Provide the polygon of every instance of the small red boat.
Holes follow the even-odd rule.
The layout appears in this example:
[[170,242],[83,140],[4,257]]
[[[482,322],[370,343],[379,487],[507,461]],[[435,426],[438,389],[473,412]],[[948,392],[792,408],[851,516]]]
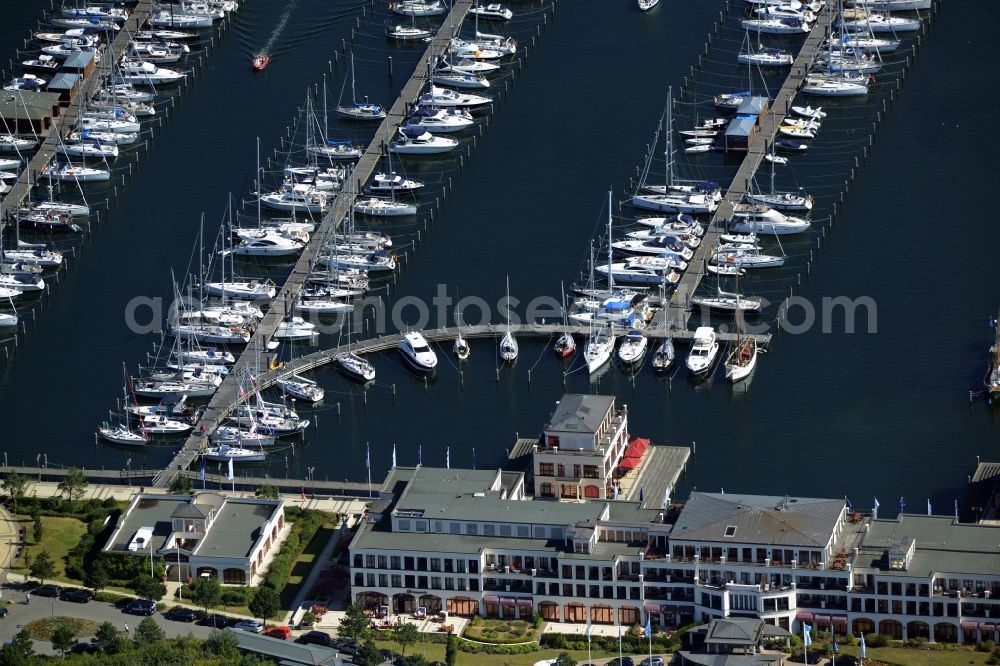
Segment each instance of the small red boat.
[[256,71],[260,71],[264,69],[269,64],[270,60],[270,56],[266,54],[262,53],[254,56],[252,60],[251,65],[252,70]]

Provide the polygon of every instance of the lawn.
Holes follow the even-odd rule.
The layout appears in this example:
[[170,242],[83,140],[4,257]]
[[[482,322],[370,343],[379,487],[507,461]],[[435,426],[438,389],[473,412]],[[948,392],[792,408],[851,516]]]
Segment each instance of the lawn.
[[44,618],[28,623],[25,628],[32,638],[38,640],[51,640],[53,634],[58,627],[69,627],[76,637],[93,635],[101,623],[89,619],[60,616],[49,618]]
[[[76,518],[42,516],[43,534],[41,542],[36,544],[33,538],[33,521],[29,516],[19,515],[17,519],[19,526],[25,530],[28,545],[25,551],[30,551],[33,557],[42,552],[47,552],[54,562],[56,573],[53,580],[76,582],[66,577],[65,570],[65,557],[70,550],[75,547],[87,530],[87,525]],[[23,553],[16,563],[13,570],[23,574],[28,573],[23,564]]]
[[319,555],[332,536],[335,530],[332,522],[327,522],[317,530],[312,539],[295,561],[287,582],[280,594],[281,608],[285,610],[289,610],[302,585],[317,562]]
[[[521,654],[494,654],[458,652],[457,661],[458,666],[523,666],[531,666],[538,661],[555,658],[562,652],[568,652],[574,660],[581,664],[588,661],[587,651],[543,649],[538,651]],[[407,648],[407,654],[421,654],[429,661],[445,662],[445,643],[419,643]],[[376,640],[377,647],[381,649],[388,649],[399,653],[400,649],[398,644],[392,641]],[[592,659],[606,659],[618,656],[617,652],[608,652],[594,649],[591,654]],[[644,654],[631,656],[637,657],[636,661],[647,656]]]
[[500,644],[523,643],[534,641],[537,632],[531,623],[521,620],[482,619],[469,625],[464,632],[463,637],[476,641]]
[[[867,659],[877,660],[910,666],[982,666],[989,657],[988,653],[965,650],[929,650],[914,648],[901,648],[888,647],[884,648],[867,648]],[[841,652],[855,656],[859,656],[859,648],[856,644],[851,646],[841,646]]]

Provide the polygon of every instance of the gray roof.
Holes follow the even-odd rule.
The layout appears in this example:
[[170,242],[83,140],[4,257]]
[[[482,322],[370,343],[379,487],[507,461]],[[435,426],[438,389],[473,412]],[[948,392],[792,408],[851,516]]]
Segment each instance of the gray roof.
[[753,655],[735,654],[715,654],[697,653],[686,651],[677,652],[681,656],[683,664],[694,664],[698,666],[760,666],[782,661],[784,654],[757,654]]
[[239,645],[239,649],[261,655],[281,664],[290,664],[312,666],[332,666],[338,663],[347,663],[337,659],[338,654],[334,649],[313,645],[305,645],[235,629],[228,628],[236,637]]
[[[1000,575],[1000,525],[956,523],[952,517],[904,514],[894,519],[871,520],[869,532],[863,538],[859,553],[859,566],[874,569],[883,569],[882,574],[927,577],[936,572],[991,575]],[[900,543],[908,537],[915,540],[915,551],[905,571],[888,570],[885,552]]]
[[197,504],[192,502],[177,507],[172,514],[172,518],[186,518],[203,519],[208,517],[209,513],[209,507]]
[[760,115],[767,107],[769,102],[769,98],[761,96],[745,97],[740,104],[736,112],[736,116],[744,116],[748,115],[756,117]]
[[51,117],[53,113],[53,107],[59,106],[59,93],[39,91],[20,91],[16,93],[9,91],[2,91],[6,94],[0,95],[0,116],[8,119],[21,118],[30,118],[34,120]]
[[547,431],[582,432],[595,433],[607,412],[611,409],[614,403],[614,397],[610,396],[574,394],[568,394],[563,396],[545,429]]
[[85,69],[95,57],[95,53],[92,51],[78,51],[70,54],[63,62],[63,67],[67,69]]
[[[845,500],[704,493],[693,493],[682,509],[671,533],[671,540],[707,541],[790,546],[824,547],[829,543],[845,505]],[[736,527],[731,537],[726,537],[727,528]]]
[[45,88],[50,91],[69,91],[80,81],[80,75],[75,73],[61,72],[53,76]]
[[128,552],[127,546],[141,527],[153,527],[153,542],[155,551],[161,549],[172,532],[171,516],[177,508],[188,504],[191,498],[187,496],[153,495],[140,495],[135,501],[130,510],[119,517],[118,526],[105,549],[111,551]]
[[228,499],[218,511],[209,531],[197,547],[195,553],[200,557],[237,557],[244,558],[249,556],[258,540],[267,536],[262,534],[262,527],[271,517],[282,502],[275,500],[244,500]]
[[705,644],[711,644],[753,646],[759,643],[764,622],[758,619],[744,618],[729,618],[727,619],[715,619],[709,625],[706,633]]

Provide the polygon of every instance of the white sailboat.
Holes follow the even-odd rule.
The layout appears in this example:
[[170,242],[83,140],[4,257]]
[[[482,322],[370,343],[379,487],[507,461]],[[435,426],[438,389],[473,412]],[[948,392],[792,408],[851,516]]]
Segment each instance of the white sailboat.
[[[576,350],[576,342],[572,333],[568,330],[564,330],[554,345],[554,351],[557,356],[561,358],[565,358],[572,355]],[[562,322],[564,327],[567,327],[566,297],[563,284],[561,282],[561,298]]]
[[502,361],[509,362],[513,362],[518,357],[519,347],[515,337],[510,327],[510,307],[509,284],[509,275],[507,281],[507,297],[505,302],[507,322],[507,327],[506,332],[501,341],[499,347],[499,354]]
[[610,326],[599,328],[591,332],[586,344],[584,352],[584,358],[588,369],[588,373],[592,375],[609,361],[614,348],[616,338]]
[[372,120],[380,120],[386,118],[386,110],[379,104],[370,103],[366,97],[363,101],[359,102],[357,96],[355,84],[355,71],[353,50],[351,56],[350,80],[351,84],[351,104],[337,104],[336,113],[344,119],[367,121]]

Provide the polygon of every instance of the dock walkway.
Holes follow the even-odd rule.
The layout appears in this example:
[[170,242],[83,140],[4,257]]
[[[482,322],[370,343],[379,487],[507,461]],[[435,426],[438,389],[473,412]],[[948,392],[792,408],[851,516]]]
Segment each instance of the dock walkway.
[[[233,370],[212,398],[201,421],[210,433],[232,409],[237,399],[242,371],[254,363],[259,350],[263,350],[287,312],[292,309],[299,291],[303,288],[324,242],[337,227],[346,219],[352,202],[349,194],[337,197],[297,261],[290,275],[280,289],[243,353],[237,360]],[[471,5],[471,0],[456,0],[437,33],[429,43],[414,72],[403,87],[353,171],[352,178],[354,184],[348,191],[359,191],[357,184],[367,182],[376,168],[386,146],[409,112],[409,106],[420,97],[428,80],[426,65],[444,54],[452,38],[456,36]],[[167,468],[154,479],[154,485],[167,485],[177,470],[187,469],[194,460],[204,440],[200,435],[192,435]]]
[[23,200],[29,196],[32,186],[38,182],[42,171],[55,155],[60,143],[73,129],[79,117],[80,109],[78,99],[82,94],[87,102],[94,97],[98,89],[111,74],[113,65],[119,61],[130,43],[133,35],[151,16],[154,0],[139,0],[138,4],[103,54],[93,73],[86,78],[76,94],[71,97],[67,106],[60,107],[61,111],[35,154],[22,171],[16,183],[0,203],[0,233],[8,222],[12,220]]
[[678,329],[686,329],[691,316],[691,300],[707,273],[706,269],[710,255],[718,244],[718,236],[725,231],[726,223],[732,218],[734,207],[742,201],[750,183],[764,158],[770,141],[785,117],[830,28],[836,11],[825,4],[800,50],[785,81],[772,102],[771,111],[757,133],[709,225],[701,242],[680,281],[673,292],[669,306],[665,308],[661,316],[666,325]]

